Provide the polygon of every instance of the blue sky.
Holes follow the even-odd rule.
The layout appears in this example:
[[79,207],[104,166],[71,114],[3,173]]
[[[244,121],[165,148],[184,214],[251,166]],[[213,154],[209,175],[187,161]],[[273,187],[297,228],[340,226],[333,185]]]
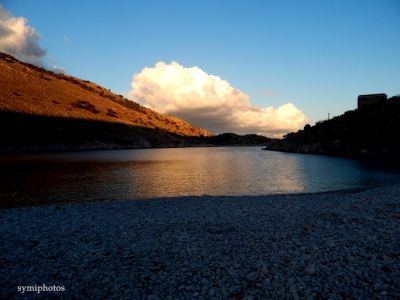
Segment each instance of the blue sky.
[[259,106],[277,106],[291,101],[311,119],[311,123],[326,118],[327,114],[338,115],[347,110],[355,108],[357,95],[364,93],[385,92],[390,96],[400,93],[400,0],[324,1],[305,0],[301,1],[222,1],[94,1],[6,0],[1,3],[14,16],[24,16],[41,35],[40,45],[47,50],[48,56],[70,74],[96,82],[118,93],[127,93],[130,89],[132,75],[160,61],[170,62],[175,61],[186,67],[197,66],[209,74],[218,75],[249,96],[252,104]]

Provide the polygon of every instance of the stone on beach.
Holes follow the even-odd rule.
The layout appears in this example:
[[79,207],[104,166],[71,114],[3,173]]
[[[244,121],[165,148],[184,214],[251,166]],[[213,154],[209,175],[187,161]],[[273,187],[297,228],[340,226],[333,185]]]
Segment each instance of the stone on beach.
[[179,299],[205,298],[222,299],[254,299],[277,298],[309,299],[322,298],[330,299],[400,297],[400,246],[399,241],[400,185],[366,189],[362,191],[244,197],[190,197],[136,201],[99,202],[23,208],[0,210],[1,253],[0,298],[11,299],[17,296],[16,287],[22,284],[49,284],[64,285],[66,290],[63,294],[45,294],[50,297],[80,298]]

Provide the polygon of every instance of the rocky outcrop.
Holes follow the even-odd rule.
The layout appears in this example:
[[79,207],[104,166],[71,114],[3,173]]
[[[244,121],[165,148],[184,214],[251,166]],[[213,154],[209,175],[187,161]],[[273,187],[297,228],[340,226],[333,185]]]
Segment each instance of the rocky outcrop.
[[297,132],[287,134],[284,139],[272,142],[266,149],[271,150],[290,152],[311,153],[344,156],[362,158],[383,158],[400,161],[400,101],[399,96],[391,98],[384,103],[364,108],[346,112],[342,115],[329,120],[318,122],[313,126],[306,125],[304,129]]

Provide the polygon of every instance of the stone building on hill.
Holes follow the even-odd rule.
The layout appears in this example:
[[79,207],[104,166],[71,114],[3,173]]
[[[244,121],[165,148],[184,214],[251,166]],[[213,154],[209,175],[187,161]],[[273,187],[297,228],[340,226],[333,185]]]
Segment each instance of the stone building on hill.
[[359,95],[358,98],[358,109],[360,109],[385,102],[386,100],[387,102],[387,95],[383,93],[379,93],[381,94],[373,94]]

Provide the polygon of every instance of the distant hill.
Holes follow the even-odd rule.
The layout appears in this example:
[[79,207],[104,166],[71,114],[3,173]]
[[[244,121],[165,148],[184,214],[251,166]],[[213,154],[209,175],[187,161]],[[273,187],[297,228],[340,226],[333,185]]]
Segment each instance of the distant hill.
[[297,132],[287,134],[285,138],[281,140],[276,140],[265,149],[290,152],[311,153],[334,155],[362,158],[382,158],[400,161],[400,98],[397,96],[389,99],[383,103],[347,112],[342,115],[329,120],[318,122],[314,126],[306,125],[304,129]]
[[[20,61],[9,55],[0,52],[0,152],[25,151],[126,148],[177,147],[199,145],[219,145],[220,139],[215,138],[214,134],[202,128],[198,128],[179,118],[173,116],[160,114],[112,92],[92,82],[67,75],[55,73]],[[239,135],[235,141],[237,145],[254,144],[267,145],[270,139],[257,136],[253,141],[248,137],[241,139]],[[207,137],[213,137],[210,141]]]
[[259,135],[253,134],[242,135],[238,135],[233,133],[224,133],[221,134],[204,138],[209,144],[217,145],[221,146],[240,145],[246,145],[250,146],[255,145],[267,145],[276,140],[272,139]]

